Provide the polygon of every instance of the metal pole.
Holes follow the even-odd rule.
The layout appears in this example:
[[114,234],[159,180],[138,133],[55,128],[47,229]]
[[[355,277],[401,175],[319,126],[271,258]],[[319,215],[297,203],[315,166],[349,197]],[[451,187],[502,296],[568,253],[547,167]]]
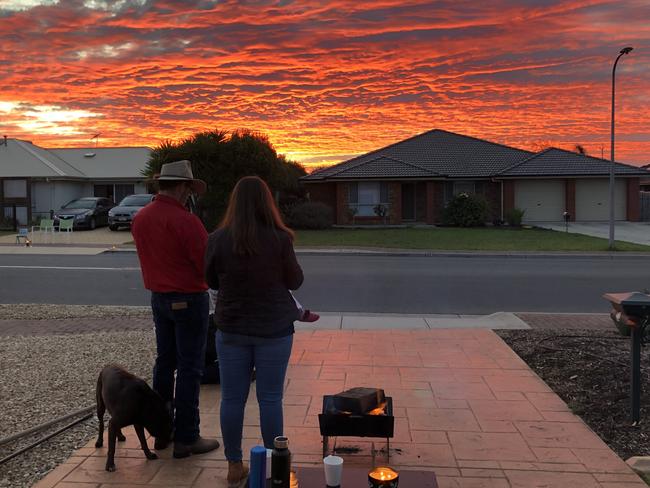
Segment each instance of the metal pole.
[[637,423],[640,419],[641,377],[640,364],[641,342],[643,333],[640,327],[634,326],[631,329],[631,405],[631,419],[633,423]]
[[621,50],[614,63],[612,73],[612,87],[611,110],[611,144],[610,148],[611,152],[610,162],[609,183],[609,250],[614,250],[615,234],[615,148],[615,77],[616,67],[619,60],[624,54],[628,54],[632,49],[631,47],[627,47]]

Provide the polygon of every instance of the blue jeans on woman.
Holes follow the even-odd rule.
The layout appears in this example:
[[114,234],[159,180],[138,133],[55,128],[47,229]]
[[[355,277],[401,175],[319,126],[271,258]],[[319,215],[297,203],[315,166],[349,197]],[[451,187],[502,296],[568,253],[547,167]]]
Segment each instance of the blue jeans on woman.
[[[199,438],[199,403],[200,383],[204,367],[209,315],[209,300],[207,292],[199,293],[159,293],[153,292],[151,302],[156,335],[157,353],[153,374],[153,388],[167,402],[174,405],[175,409],[174,425],[175,429],[174,439],[180,443],[191,444]],[[173,378],[176,370],[176,382]]]
[[261,429],[265,447],[271,449],[275,437],[283,435],[283,417],[282,402],[285,378],[293,341],[293,335],[277,338],[265,338],[226,333],[217,330],[216,345],[219,362],[221,389],[221,398],[220,421],[226,457],[228,461],[242,461],[243,455],[241,447],[245,405],[248,397],[253,367],[256,371],[256,392],[259,405]]

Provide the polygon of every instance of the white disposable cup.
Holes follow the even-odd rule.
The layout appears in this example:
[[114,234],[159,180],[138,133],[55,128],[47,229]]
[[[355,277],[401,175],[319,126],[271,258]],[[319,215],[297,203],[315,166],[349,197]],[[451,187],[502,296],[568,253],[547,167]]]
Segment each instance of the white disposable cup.
[[270,479],[271,477],[271,471],[272,453],[272,449],[266,449],[266,479]]
[[342,477],[343,461],[342,457],[329,455],[323,459],[326,485],[330,487],[335,487],[340,486]]

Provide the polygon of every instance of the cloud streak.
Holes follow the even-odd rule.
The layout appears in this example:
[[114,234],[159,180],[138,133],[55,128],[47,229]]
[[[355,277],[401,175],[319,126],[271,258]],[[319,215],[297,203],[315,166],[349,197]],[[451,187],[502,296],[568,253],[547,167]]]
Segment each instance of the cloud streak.
[[[617,154],[622,161],[649,162],[650,137],[647,132],[650,94],[650,5],[644,0],[574,0],[541,2],[512,0],[484,2],[378,0],[371,2],[328,1],[291,1],[123,0],[118,2],[71,0],[22,2],[0,1],[0,78],[0,129],[13,137],[24,137],[46,146],[87,144],[94,133],[102,132],[104,144],[153,146],[165,139],[179,139],[199,130],[249,128],[267,132],[279,151],[308,164],[331,163],[436,127],[525,148],[548,142],[567,149],[578,143],[598,157],[603,145],[608,152],[611,66],[621,46],[632,45],[636,50],[622,61],[617,72]],[[32,107],[49,107],[53,115],[45,122],[34,115]],[[58,120],[56,114],[78,114]]]

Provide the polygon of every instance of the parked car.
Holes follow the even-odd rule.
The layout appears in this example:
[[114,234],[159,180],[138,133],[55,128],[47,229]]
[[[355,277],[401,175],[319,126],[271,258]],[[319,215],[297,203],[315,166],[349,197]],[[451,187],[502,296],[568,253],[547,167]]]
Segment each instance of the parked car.
[[130,227],[134,216],[141,209],[153,200],[154,195],[150,194],[135,194],[126,197],[116,206],[109,211],[108,218],[109,229],[113,231],[117,230],[121,226]]
[[116,205],[112,201],[106,198],[98,197],[86,197],[73,200],[65,205],[54,213],[54,223],[55,227],[59,226],[60,220],[74,219],[73,228],[82,228],[95,229],[96,227],[108,224],[108,211]]

